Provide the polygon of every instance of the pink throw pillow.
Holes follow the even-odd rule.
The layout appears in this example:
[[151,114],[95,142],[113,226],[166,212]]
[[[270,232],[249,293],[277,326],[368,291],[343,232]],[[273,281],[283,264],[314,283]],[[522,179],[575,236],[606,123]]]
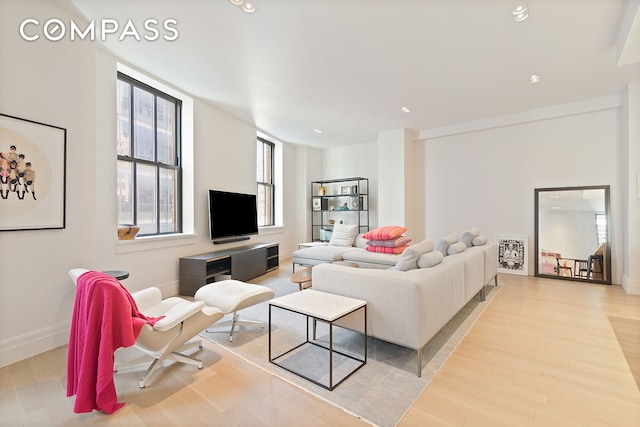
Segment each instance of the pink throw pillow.
[[366,250],[372,252],[382,253],[393,254],[400,254],[409,246],[407,245],[402,245],[404,246],[395,247],[373,246],[367,246]]
[[396,238],[400,236],[407,231],[407,228],[400,226],[382,226],[368,232],[363,235],[363,238],[369,240],[388,240]]

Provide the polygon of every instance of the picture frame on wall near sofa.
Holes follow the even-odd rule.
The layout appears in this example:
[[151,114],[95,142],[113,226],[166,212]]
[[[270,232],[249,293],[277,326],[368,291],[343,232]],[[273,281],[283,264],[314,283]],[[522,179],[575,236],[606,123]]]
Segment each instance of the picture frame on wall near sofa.
[[0,207],[0,231],[54,229],[65,229],[66,155],[66,129],[56,126],[16,117],[0,113]]
[[496,240],[498,253],[498,273],[503,273],[521,275],[528,275],[528,237],[504,236],[496,236]]

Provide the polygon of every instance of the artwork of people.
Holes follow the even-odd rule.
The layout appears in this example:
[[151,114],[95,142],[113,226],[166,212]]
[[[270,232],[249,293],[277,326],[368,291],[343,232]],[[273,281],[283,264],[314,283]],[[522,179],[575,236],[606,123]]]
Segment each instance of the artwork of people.
[[16,145],[11,145],[8,152],[4,152],[0,151],[0,197],[5,200],[9,199],[10,195],[14,194],[18,200],[24,200],[26,194],[31,194],[33,200],[37,200],[35,191],[36,173],[31,161],[27,161],[25,154],[18,153]]

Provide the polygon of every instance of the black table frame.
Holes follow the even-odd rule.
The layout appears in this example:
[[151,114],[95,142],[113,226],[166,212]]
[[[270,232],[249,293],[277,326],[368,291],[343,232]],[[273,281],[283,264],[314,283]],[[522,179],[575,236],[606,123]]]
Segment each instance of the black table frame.
[[[355,309],[332,321],[328,321],[311,315],[269,303],[269,361],[274,364],[292,373],[305,379],[330,391],[334,389],[361,368],[367,363],[367,306],[366,304]],[[292,312],[306,317],[306,340],[290,349],[272,358],[272,307],[274,307]],[[276,361],[295,350],[307,344],[313,345],[328,350],[329,356],[329,385],[324,384],[309,377],[286,367]],[[362,309],[364,309],[364,331],[362,334],[364,338],[364,357],[361,359],[334,349],[333,346],[333,329],[334,323]],[[333,384],[333,352],[354,360],[361,363],[337,383]],[[327,347],[311,340],[309,332],[309,320],[313,318],[313,339],[315,339],[316,325],[316,320],[329,324],[329,346]]]

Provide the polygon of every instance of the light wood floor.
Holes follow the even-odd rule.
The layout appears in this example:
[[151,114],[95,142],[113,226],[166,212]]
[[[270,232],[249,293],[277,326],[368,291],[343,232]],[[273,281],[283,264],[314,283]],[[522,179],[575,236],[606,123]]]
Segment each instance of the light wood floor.
[[[627,295],[619,286],[593,285],[517,276],[500,275],[501,290],[401,422],[400,426],[640,426],[640,296]],[[158,371],[145,390],[136,388],[140,370],[127,370],[114,375],[119,398],[128,404],[112,416],[101,413],[73,414],[73,398],[65,398],[66,346],[56,349],[0,369],[0,426],[72,426],[77,425],[148,426],[359,426],[367,424],[335,407],[259,369],[219,347],[205,341],[205,348],[197,354],[204,360],[205,369],[197,370],[192,366],[174,364]],[[291,264],[283,263],[280,269],[270,274],[291,275]]]

